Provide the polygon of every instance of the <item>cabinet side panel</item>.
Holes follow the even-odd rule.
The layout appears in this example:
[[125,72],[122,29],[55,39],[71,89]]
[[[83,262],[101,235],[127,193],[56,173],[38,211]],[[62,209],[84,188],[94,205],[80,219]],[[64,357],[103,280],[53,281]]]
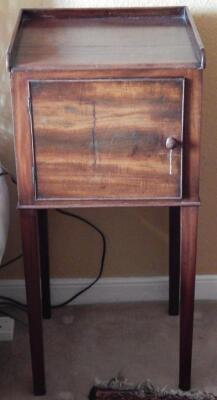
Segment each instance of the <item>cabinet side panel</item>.
[[27,205],[32,204],[34,198],[33,175],[32,139],[31,135],[29,119],[29,89],[28,82],[23,74],[16,72],[11,75],[12,102],[13,110],[14,133],[15,147],[17,178],[18,194],[19,204],[25,204]]
[[185,109],[184,132],[183,157],[183,197],[191,199],[198,200],[199,194],[200,149],[201,116],[202,112],[202,71],[198,71],[194,70],[190,78],[186,80],[185,93]]

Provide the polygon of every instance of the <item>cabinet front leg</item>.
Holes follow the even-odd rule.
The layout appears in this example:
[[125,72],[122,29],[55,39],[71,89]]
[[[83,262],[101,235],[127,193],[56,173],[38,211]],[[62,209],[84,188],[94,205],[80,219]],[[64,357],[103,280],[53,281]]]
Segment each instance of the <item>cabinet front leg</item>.
[[169,315],[179,315],[179,301],[180,279],[180,207],[170,207],[169,210]]
[[39,245],[38,240],[38,228],[37,211],[33,210],[24,210],[20,210],[20,217],[24,260],[24,266],[26,287],[27,303],[28,309],[29,329],[33,380],[33,390],[35,395],[41,395],[45,394],[44,354],[43,345],[42,318],[40,288],[40,270],[38,249]]
[[41,278],[42,300],[43,319],[51,319],[51,309],[50,288],[50,284],[49,261],[49,257],[48,234],[48,221],[47,210],[38,210],[39,233],[40,256]]
[[180,322],[180,361],[179,384],[180,389],[185,390],[189,390],[191,385],[191,371],[192,351],[193,329],[194,302],[195,282],[196,260],[197,231],[198,215],[198,207],[182,207],[181,210],[181,299]]

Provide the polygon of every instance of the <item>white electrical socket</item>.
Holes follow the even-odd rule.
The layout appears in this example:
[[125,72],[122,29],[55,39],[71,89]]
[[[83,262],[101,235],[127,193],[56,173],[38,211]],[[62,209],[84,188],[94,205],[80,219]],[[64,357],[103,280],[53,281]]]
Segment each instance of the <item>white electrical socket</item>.
[[13,319],[9,317],[0,317],[0,341],[11,341],[13,340],[14,332],[14,319]]

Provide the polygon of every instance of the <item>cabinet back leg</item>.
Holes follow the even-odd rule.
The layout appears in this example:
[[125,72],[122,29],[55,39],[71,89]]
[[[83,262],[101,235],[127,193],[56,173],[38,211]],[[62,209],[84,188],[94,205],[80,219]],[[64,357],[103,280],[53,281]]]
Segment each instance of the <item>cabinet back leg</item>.
[[51,309],[50,288],[50,284],[49,261],[49,256],[48,233],[48,219],[47,210],[38,210],[39,233],[40,260],[41,274],[41,281],[42,297],[42,301],[43,319],[51,319]]

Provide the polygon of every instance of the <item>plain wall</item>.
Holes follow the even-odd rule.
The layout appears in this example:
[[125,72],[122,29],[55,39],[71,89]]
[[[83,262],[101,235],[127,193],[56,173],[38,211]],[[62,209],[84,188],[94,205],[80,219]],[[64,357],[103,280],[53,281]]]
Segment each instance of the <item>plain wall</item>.
[[[161,1],[79,1],[61,0],[57,1],[21,0],[0,0],[0,150],[0,159],[10,170],[15,171],[14,161],[12,116],[10,102],[9,75],[6,71],[5,64],[5,55],[18,12],[19,8],[42,7],[92,7],[159,6],[187,5],[193,14],[205,46],[207,59],[207,67],[204,74],[204,96],[201,159],[201,197],[202,203],[199,220],[198,257],[198,272],[206,274],[217,274],[217,138],[217,2],[211,0]],[[163,275],[168,273],[168,209],[141,208],[129,209],[107,209],[73,210],[81,215],[85,216],[95,223],[105,232],[108,244],[104,276],[124,276]],[[51,265],[51,273],[53,277],[85,277],[94,276],[98,270],[101,247],[100,239],[90,228],[75,220],[59,215],[52,210],[49,214],[49,230]],[[9,237],[5,259],[15,256],[20,250],[19,220],[16,208],[16,188],[10,183],[11,209],[11,223]],[[19,278],[23,276],[23,266],[21,260],[0,272],[0,278]]]

